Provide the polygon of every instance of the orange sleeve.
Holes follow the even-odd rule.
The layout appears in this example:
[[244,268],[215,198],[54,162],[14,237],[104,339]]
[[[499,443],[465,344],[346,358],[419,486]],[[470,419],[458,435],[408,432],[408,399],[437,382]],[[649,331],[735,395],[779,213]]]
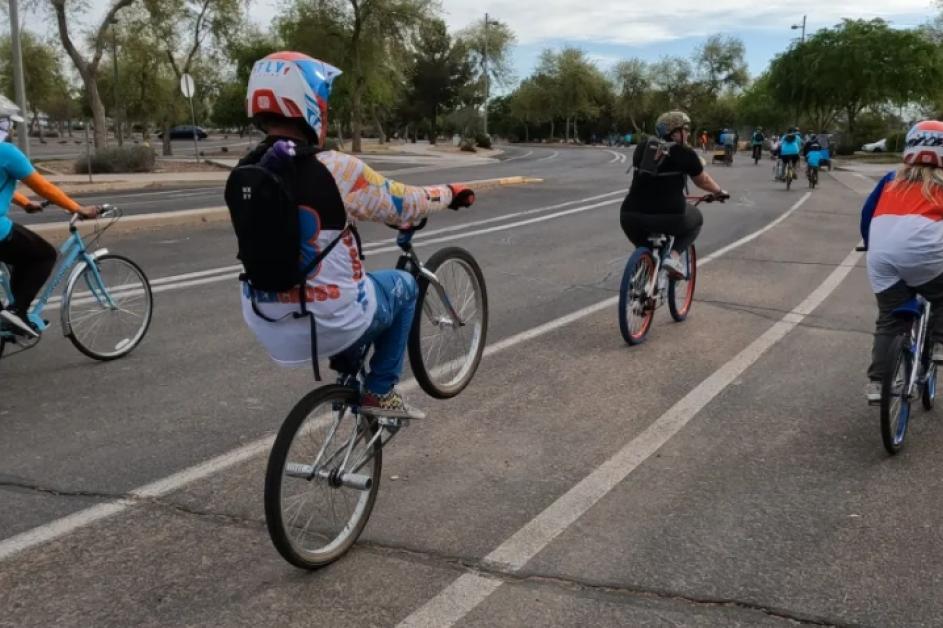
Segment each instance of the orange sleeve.
[[31,202],[27,197],[22,194],[18,192],[14,192],[12,202],[22,208],[25,208],[29,206]]
[[34,172],[21,181],[39,195],[53,203],[69,211],[74,212],[81,206],[39,173]]

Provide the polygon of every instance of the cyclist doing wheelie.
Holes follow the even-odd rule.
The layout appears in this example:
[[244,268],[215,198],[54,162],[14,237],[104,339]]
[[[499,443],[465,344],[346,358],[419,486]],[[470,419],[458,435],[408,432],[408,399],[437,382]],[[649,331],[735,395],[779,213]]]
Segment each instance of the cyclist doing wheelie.
[[[656,124],[656,131],[660,141],[652,140],[637,147],[633,156],[634,176],[628,193],[620,208],[620,224],[628,239],[637,247],[646,246],[650,235],[658,233],[676,237],[670,256],[663,264],[672,276],[679,277],[685,275],[681,255],[695,242],[703,223],[702,211],[687,202],[685,191],[688,176],[701,189],[719,196],[727,195],[704,169],[703,163],[693,148],[688,145],[691,123],[687,113],[672,110],[660,116]],[[660,153],[653,157],[657,164],[652,169],[647,164],[653,152]]]
[[36,339],[40,333],[28,320],[27,310],[51,273],[57,258],[57,250],[44,239],[23,226],[12,221],[7,215],[11,201],[30,213],[41,211],[42,207],[16,191],[17,182],[21,181],[37,194],[68,211],[80,214],[84,219],[97,216],[97,208],[81,206],[36,171],[25,154],[9,140],[14,123],[23,121],[18,107],[0,94],[0,260],[11,267],[11,289],[14,304],[11,308],[0,310],[0,317],[14,333]]
[[785,176],[787,164],[791,164],[795,171],[799,160],[802,144],[798,128],[793,127],[783,136],[779,144],[779,158],[777,176],[777,180],[783,180]]
[[912,323],[895,315],[895,311],[919,293],[931,303],[930,337],[933,343],[931,359],[937,363],[943,362],[943,241],[943,121],[924,121],[917,124],[907,133],[902,168],[883,177],[867,200],[862,210],[861,233],[868,251],[867,260],[868,275],[878,306],[871,363],[867,374],[870,381],[865,391],[869,402],[878,402],[881,398],[881,381],[885,373],[887,352],[895,337],[906,332]]
[[[401,227],[415,225],[430,212],[471,206],[475,194],[458,184],[416,187],[385,179],[358,158],[333,150],[321,150],[328,130],[327,111],[332,82],[342,72],[328,64],[297,52],[277,52],[255,63],[246,90],[248,115],[267,136],[239,165],[260,164],[264,168],[286,165],[291,174],[285,177],[293,193],[292,202],[297,204],[301,243],[301,269],[323,254],[321,261],[308,273],[303,286],[283,292],[267,292],[253,288],[247,280],[242,283],[242,307],[246,323],[277,364],[295,365],[372,345],[374,350],[361,404],[362,412],[386,417],[421,418],[424,413],[408,405],[395,387],[402,371],[406,346],[416,307],[418,289],[414,276],[396,269],[365,273],[360,256],[359,238],[350,225],[360,219]],[[302,293],[305,306],[316,322],[292,314],[298,312]]]

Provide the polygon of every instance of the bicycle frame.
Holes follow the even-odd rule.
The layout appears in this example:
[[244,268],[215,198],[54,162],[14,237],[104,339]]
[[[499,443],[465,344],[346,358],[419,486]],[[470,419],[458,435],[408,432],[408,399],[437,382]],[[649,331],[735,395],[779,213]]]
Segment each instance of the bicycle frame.
[[[52,295],[65,277],[70,277],[67,285],[76,279],[86,264],[91,267],[95,285],[89,285],[90,292],[101,302],[107,303],[111,307],[115,307],[111,297],[104,288],[97,265],[93,263],[95,259],[108,253],[107,249],[102,248],[91,253],[87,251],[85,244],[74,225],[70,225],[70,237],[59,248],[60,258],[50,279],[28,312],[29,320],[41,331],[46,329],[47,325],[42,316],[43,311]],[[12,293],[8,273],[0,272],[0,285],[12,303]],[[63,329],[65,334],[71,333],[64,312],[63,315]]]
[[910,331],[910,341],[908,349],[911,352],[914,366],[911,370],[910,377],[905,391],[908,398],[912,398],[918,389],[918,385],[925,385],[925,380],[928,374],[933,369],[926,369],[923,360],[928,332],[931,306],[929,302],[922,298],[918,301],[920,304],[919,315]]

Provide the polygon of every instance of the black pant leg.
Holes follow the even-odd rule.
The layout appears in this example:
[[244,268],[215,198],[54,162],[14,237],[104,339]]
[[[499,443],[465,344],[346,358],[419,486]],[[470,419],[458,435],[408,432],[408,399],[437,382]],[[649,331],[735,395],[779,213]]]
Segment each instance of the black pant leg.
[[57,256],[57,250],[40,236],[20,225],[14,224],[13,229],[7,238],[0,242],[0,260],[11,266],[11,287],[13,294],[14,310],[21,314],[25,314],[30,304],[37,295],[53,269]]

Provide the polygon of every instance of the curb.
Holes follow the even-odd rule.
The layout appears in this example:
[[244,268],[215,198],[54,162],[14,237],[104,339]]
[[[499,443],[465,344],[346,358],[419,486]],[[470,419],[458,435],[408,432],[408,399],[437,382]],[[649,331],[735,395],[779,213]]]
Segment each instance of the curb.
[[[118,222],[109,229],[109,233],[130,233],[143,230],[175,226],[198,225],[222,222],[229,222],[229,212],[226,206],[122,216]],[[497,189],[502,187],[543,182],[543,179],[523,176],[509,177],[462,182],[460,184],[472,187],[475,191]],[[23,225],[34,232],[43,236],[65,238],[68,234],[68,222],[59,222],[55,223],[40,223]],[[79,222],[78,229],[84,235],[94,231],[96,222]]]

